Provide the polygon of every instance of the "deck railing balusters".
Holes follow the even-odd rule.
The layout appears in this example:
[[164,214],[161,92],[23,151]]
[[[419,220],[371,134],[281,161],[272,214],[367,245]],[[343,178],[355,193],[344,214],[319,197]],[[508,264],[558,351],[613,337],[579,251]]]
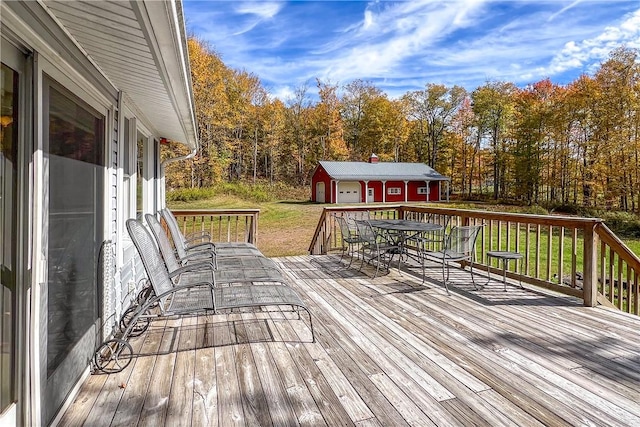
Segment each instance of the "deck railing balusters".
[[[431,213],[433,221],[442,221],[442,216],[450,216],[450,227],[472,224],[484,224],[478,243],[478,269],[486,268],[486,250],[514,250],[524,255],[520,270],[510,265],[506,275],[511,278],[519,278],[524,282],[553,289],[571,295],[584,298],[586,306],[600,303],[618,307],[633,314],[640,312],[639,293],[637,284],[640,270],[640,259],[632,252],[598,219],[518,214],[406,205],[368,206],[326,207],[309,249],[312,254],[319,254],[338,249],[339,240],[335,235],[334,225],[325,227],[331,221],[330,214],[337,212],[356,212],[362,215],[368,210],[374,218],[401,218],[423,220]],[[564,238],[571,239],[571,245],[565,244]],[[570,270],[570,278],[564,277],[566,270]],[[571,253],[567,253],[569,245]]]
[[546,276],[545,278],[548,282],[551,278],[552,260],[553,233],[553,226],[549,225],[548,228],[548,241],[546,259]]
[[227,242],[246,242],[257,244],[257,225],[259,213],[259,209],[212,209],[210,210],[172,210],[183,232],[208,231],[214,241]]

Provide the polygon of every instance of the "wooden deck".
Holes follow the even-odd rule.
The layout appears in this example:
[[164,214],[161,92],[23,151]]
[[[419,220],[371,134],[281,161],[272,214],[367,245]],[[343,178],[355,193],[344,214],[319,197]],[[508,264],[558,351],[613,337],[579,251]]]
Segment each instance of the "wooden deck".
[[468,272],[456,272],[450,297],[438,281],[440,270],[432,267],[425,283],[408,273],[394,270],[375,279],[341,263],[336,255],[283,258],[279,260],[312,311],[317,342],[312,343],[307,321],[283,312],[238,313],[154,322],[146,334],[131,341],[140,353],[123,373],[90,376],[59,424],[66,426],[226,426],[235,425],[288,426],[354,425],[361,426],[551,425],[640,426],[640,318],[603,308],[586,308],[572,298],[511,286],[505,294],[498,279],[481,291],[474,291]]

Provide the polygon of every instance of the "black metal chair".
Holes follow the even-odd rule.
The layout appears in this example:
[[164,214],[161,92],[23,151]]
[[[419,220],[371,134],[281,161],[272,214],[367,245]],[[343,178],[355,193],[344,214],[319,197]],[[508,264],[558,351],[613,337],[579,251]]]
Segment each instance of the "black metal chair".
[[397,240],[389,239],[386,235],[377,232],[368,220],[356,220],[362,256],[360,270],[364,265],[365,260],[372,263],[375,259],[376,271],[373,277],[376,278],[381,266],[388,270],[391,263],[396,255],[401,256],[402,252],[402,247]]
[[450,263],[455,262],[469,262],[472,282],[477,290],[477,286],[474,279],[473,268],[473,264],[475,260],[475,245],[479,232],[483,226],[480,225],[476,226],[459,226],[453,227],[445,239],[442,249],[437,251],[425,251],[425,256],[436,259],[442,263],[443,281],[447,294],[450,294],[447,283],[450,275]]
[[339,226],[341,234],[342,246],[341,260],[347,252],[350,256],[350,260],[347,267],[350,267],[354,258],[359,252],[359,245],[363,242],[358,235],[356,226],[354,221],[352,228],[349,224],[348,221],[345,217],[334,214],[335,220]]

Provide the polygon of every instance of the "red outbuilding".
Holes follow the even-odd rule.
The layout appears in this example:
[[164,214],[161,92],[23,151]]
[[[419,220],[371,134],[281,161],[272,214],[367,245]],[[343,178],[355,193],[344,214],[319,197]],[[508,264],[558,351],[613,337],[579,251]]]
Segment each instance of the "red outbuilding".
[[427,165],[420,163],[379,162],[376,155],[372,154],[368,162],[354,162],[320,161],[313,174],[311,192],[313,201],[321,203],[397,203],[404,202],[437,201],[448,200],[450,178],[443,176]]

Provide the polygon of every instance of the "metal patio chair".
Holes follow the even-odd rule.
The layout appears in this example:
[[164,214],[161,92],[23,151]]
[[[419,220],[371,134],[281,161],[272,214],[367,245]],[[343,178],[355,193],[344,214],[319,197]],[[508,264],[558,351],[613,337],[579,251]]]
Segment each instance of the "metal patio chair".
[[350,256],[350,260],[347,268],[349,268],[353,262],[354,256],[359,256],[359,246],[362,242],[358,234],[355,222],[353,223],[353,227],[350,226],[347,219],[334,213],[335,220],[338,224],[341,232],[342,247],[341,260],[347,252]]
[[[483,225],[475,226],[454,226],[444,240],[443,249],[436,251],[425,251],[424,255],[436,259],[442,263],[443,281],[447,294],[450,295],[449,289],[447,283],[449,279],[451,262],[469,262],[472,282],[477,290],[477,286],[474,279],[473,266],[475,259],[475,244],[480,230],[482,229]],[[424,276],[424,266],[423,268],[423,278]]]
[[435,215],[431,214],[427,217],[427,222],[435,223],[443,226],[442,230],[436,230],[424,232],[408,237],[407,240],[408,245],[415,247],[420,261],[422,270],[423,282],[425,278],[425,265],[426,255],[431,252],[442,251],[447,237],[447,230],[451,217],[449,216],[441,216],[440,220],[436,220]]
[[129,365],[133,356],[133,349],[127,340],[129,337],[139,335],[147,329],[152,319],[157,318],[208,313],[218,314],[222,310],[245,308],[277,306],[291,306],[300,319],[300,309],[308,313],[312,342],[315,342],[311,313],[295,290],[285,284],[277,284],[218,286],[215,280],[181,280],[177,286],[173,280],[151,234],[139,220],[131,219],[125,222],[130,235],[140,257],[153,292],[145,301],[129,310],[126,326],[119,336],[105,341],[98,348],[93,359],[96,369],[108,373],[120,372]]
[[360,240],[360,245],[362,256],[360,270],[362,269],[365,259],[368,262],[376,261],[376,271],[373,277],[376,278],[382,264],[387,271],[395,255],[401,256],[402,248],[398,241],[389,238],[384,233],[378,233],[368,220],[355,220],[358,231],[358,235]]

